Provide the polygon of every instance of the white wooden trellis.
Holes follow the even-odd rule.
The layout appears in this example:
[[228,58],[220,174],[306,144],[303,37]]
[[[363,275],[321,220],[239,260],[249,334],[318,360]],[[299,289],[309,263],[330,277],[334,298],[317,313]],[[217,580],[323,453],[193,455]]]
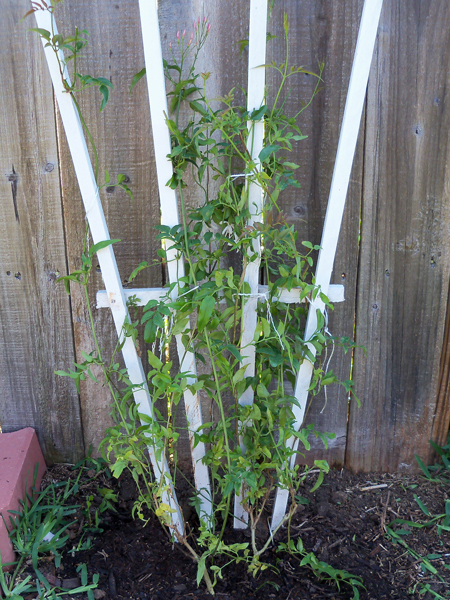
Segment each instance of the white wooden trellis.
[[[343,286],[330,286],[330,281],[360,122],[372,55],[383,0],[365,0],[331,187],[316,275],[316,283],[332,302],[343,301]],[[172,226],[178,224],[176,193],[165,185],[172,175],[172,166],[167,156],[170,152],[170,142],[164,115],[167,111],[157,10],[157,0],[139,0],[145,57],[148,74],[149,95],[161,207],[162,223]],[[50,48],[44,48],[47,60],[94,243],[110,239],[79,117],[70,95],[66,93],[60,77],[59,62],[64,63],[62,54],[58,59]],[[97,293],[98,307],[109,306],[112,312],[117,332],[121,336],[123,323],[128,316],[126,301],[129,296],[139,296],[139,305],[145,305],[150,298],[159,299],[166,295],[165,289],[145,289],[123,290],[112,245],[97,252],[106,291]],[[250,13],[248,109],[253,111],[264,104],[265,69],[259,66],[265,63],[265,46],[267,11],[267,0],[251,0]],[[244,308],[244,322],[241,349],[247,369],[246,375],[254,373],[255,355],[252,342],[256,323],[256,308],[258,299],[267,293],[267,287],[258,285],[260,247],[258,239],[253,246],[254,258],[248,264],[246,277],[252,293]],[[205,445],[199,444],[193,449],[193,436],[202,423],[199,397],[188,392],[185,396],[185,405],[190,437],[196,487],[199,491],[203,516],[209,519],[212,510],[209,474],[201,459],[205,453]],[[131,339],[127,338],[122,350],[131,382],[137,386],[134,395],[142,413],[153,417],[152,407],[141,362]],[[183,531],[182,520],[165,457],[158,460],[150,439],[149,450],[155,475],[166,479],[169,488],[162,499],[173,509],[173,524],[182,535]],[[309,361],[303,361],[294,390],[301,407],[294,407],[297,429],[302,425],[313,366]],[[262,192],[255,182],[249,185],[249,205],[252,223],[259,220],[262,209]],[[249,139],[252,139],[251,154],[256,163],[263,144],[263,122],[251,123]],[[275,529],[285,513],[288,496],[288,490],[278,490],[272,520],[271,528]],[[175,282],[184,275],[183,259],[176,260],[176,252],[167,247],[170,282]],[[191,373],[193,382],[197,376],[194,355],[185,351],[180,339],[176,339],[183,371]],[[324,311],[324,306],[318,297],[308,312],[305,340],[310,339],[317,327],[316,310]],[[57,33],[54,18],[46,11],[36,11],[38,27]],[[235,527],[245,527],[247,514],[237,500],[235,504]],[[300,302],[300,290],[283,290],[279,299],[283,302]],[[240,404],[252,404],[253,392],[249,387],[240,400]],[[315,348],[310,344],[311,353],[315,354]],[[291,446],[296,451],[298,441]],[[63,76],[69,81],[66,69]],[[291,466],[295,465],[295,454]]]
[[[247,110],[251,112],[260,108],[264,105],[265,88],[265,67],[260,66],[265,64],[266,48],[267,14],[267,0],[252,0],[250,7],[249,33],[248,81],[247,92]],[[253,377],[255,373],[255,346],[253,342],[254,333],[257,325],[257,309],[259,286],[259,279],[261,256],[261,246],[259,236],[252,241],[252,248],[248,250],[248,262],[244,278],[250,288],[250,295],[243,308],[242,328],[240,349],[243,360],[242,366],[247,365],[245,376]],[[248,151],[255,163],[257,171],[261,170],[259,155],[263,148],[264,136],[264,119],[257,121],[248,121]],[[248,199],[250,216],[248,226],[253,227],[255,222],[261,221],[263,202],[262,188],[252,179],[248,186]],[[248,514],[242,501],[242,486],[241,493],[236,495],[234,507],[234,528],[247,528]],[[243,406],[252,404],[254,397],[253,389],[250,385],[239,399],[239,404]],[[241,439],[241,446],[244,452],[243,444]]]

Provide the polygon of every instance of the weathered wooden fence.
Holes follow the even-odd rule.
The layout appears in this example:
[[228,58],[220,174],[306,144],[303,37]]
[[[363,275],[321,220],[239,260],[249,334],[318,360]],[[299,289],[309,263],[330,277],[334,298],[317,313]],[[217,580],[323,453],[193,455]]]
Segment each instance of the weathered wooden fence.
[[[338,434],[327,452],[315,446],[314,455],[360,470],[414,468],[414,453],[430,459],[429,438],[444,442],[450,417],[447,310],[450,263],[448,237],[450,221],[448,184],[450,104],[446,97],[450,40],[450,6],[443,0],[390,0],[383,8],[365,109],[332,282],[345,284],[346,302],[337,305],[328,325],[333,334],[352,337],[367,349],[354,354],[353,375],[361,409],[339,387],[329,389],[326,408],[322,397],[316,398],[306,417],[320,429]],[[19,21],[29,8],[28,0],[0,0],[0,141],[0,325],[0,422],[4,432],[31,425],[37,429],[47,461],[75,461],[92,445],[97,446],[109,421],[109,399],[105,389],[85,381],[79,397],[71,381],[54,376],[55,369],[68,369],[80,350],[93,349],[88,320],[80,291],[74,288],[70,299],[54,279],[79,265],[85,227],[84,212],[60,120],[54,105],[49,77],[37,35],[26,31],[35,23]],[[158,258],[154,227],[159,221],[159,204],[145,84],[128,93],[132,76],[144,66],[137,0],[68,0],[57,10],[60,29],[69,34],[76,27],[89,29],[91,42],[85,53],[83,71],[110,78],[115,87],[106,111],[99,114],[96,93],[81,95],[82,108],[100,150],[100,172],[126,173],[134,195],[133,203],[116,188],[103,188],[103,204],[111,236],[123,240],[114,247],[123,279],[141,262]],[[299,231],[299,237],[319,244],[363,0],[346,0],[341,2],[277,0],[267,29],[280,34],[284,11],[290,20],[290,50],[292,62],[314,68],[319,60],[325,63],[323,89],[303,117],[303,131],[310,137],[295,150],[302,188],[282,198],[283,211]],[[247,37],[249,1],[158,0],[164,53],[178,30],[188,28],[197,16],[208,14],[213,27],[201,68],[212,72],[211,88],[219,95],[246,81],[246,61],[240,59],[238,41]],[[117,340],[109,311],[95,311],[102,346],[111,349]],[[312,92],[313,78],[302,75],[295,82],[286,103],[292,111]],[[159,287],[166,282],[162,267],[145,270],[135,284],[141,287]],[[336,351],[331,366],[343,380],[350,376],[351,356]],[[268,44],[269,59],[281,62],[285,55],[282,35]],[[103,288],[99,271],[91,284],[93,307],[96,289]],[[190,462],[186,435],[186,458]]]

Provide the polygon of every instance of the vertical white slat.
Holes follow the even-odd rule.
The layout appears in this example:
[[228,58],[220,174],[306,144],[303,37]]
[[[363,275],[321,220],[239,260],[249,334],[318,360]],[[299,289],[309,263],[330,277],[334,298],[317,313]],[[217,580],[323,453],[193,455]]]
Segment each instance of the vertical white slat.
[[[261,66],[265,64],[266,50],[267,10],[267,0],[251,0],[250,9],[249,36],[248,81],[247,108],[249,112],[259,108],[264,104],[265,84],[265,68]],[[250,297],[246,300],[243,310],[241,341],[240,348],[243,358],[242,365],[248,365],[244,375],[252,377],[255,373],[255,348],[253,339],[257,323],[257,311],[259,284],[260,258],[260,241],[258,237],[253,242],[253,249],[248,252],[249,261],[246,269],[245,280],[250,286]],[[264,119],[258,121],[249,121],[248,151],[260,172],[259,154],[263,148],[264,136]],[[248,226],[250,227],[261,218],[263,201],[261,188],[255,181],[251,181],[248,187],[248,198],[250,215]],[[244,509],[241,502],[241,495],[236,495],[234,511],[234,528],[247,528],[248,514]],[[253,404],[253,387],[248,387],[239,399],[240,405],[244,406]]]
[[[167,102],[156,0],[139,0],[141,23],[150,107],[161,211],[161,223],[172,227],[179,223],[178,209],[176,191],[166,185],[173,173],[172,163],[166,156],[171,153],[170,138],[165,115],[168,115]],[[184,399],[196,486],[200,494],[202,517],[208,520],[212,517],[212,508],[210,482],[208,470],[202,461],[206,451],[204,443],[199,443],[194,449],[194,435],[202,424],[201,404],[198,392],[194,394],[188,390],[184,394]],[[176,340],[181,372],[191,373],[189,383],[194,383],[197,377],[194,353],[185,351],[181,335],[177,335]],[[183,257],[177,258],[177,251],[168,244],[166,248],[169,278],[170,283],[175,283],[185,275]],[[172,295],[173,299],[177,298],[178,290],[175,285]]]
[[[365,0],[363,8],[341,129],[322,237],[321,248],[316,269],[315,281],[323,293],[327,294],[330,282],[352,167],[361,120],[373,53],[383,0]],[[313,364],[305,359],[299,368],[294,394],[300,405],[293,407],[297,431],[302,426],[313,369]],[[271,529],[274,530],[281,521],[285,513],[289,494],[288,490],[278,489],[272,516]],[[309,340],[314,334],[317,328],[317,310],[324,311],[324,304],[318,296],[309,308],[304,339]],[[298,438],[290,442],[295,452],[298,447]],[[312,344],[307,344],[314,357],[317,351]],[[293,454],[291,462],[291,469],[295,464],[297,455]]]
[[[74,166],[92,236],[94,243],[110,239],[91,162],[85,140],[82,125],[71,95],[65,92],[60,73],[60,65],[64,64],[63,54],[59,52],[59,60],[51,48],[45,47],[46,41],[42,40],[45,54]],[[97,252],[102,275],[110,302],[110,306],[118,335],[121,336],[123,324],[128,317],[128,311],[112,245]],[[153,418],[153,411],[151,401],[146,384],[146,377],[132,339],[126,338],[122,350],[130,381],[135,385],[140,386],[134,393],[134,397],[141,413]],[[169,485],[168,491],[164,492],[162,500],[173,509],[172,519],[174,526],[183,535],[183,523],[174,491],[170,481],[170,474],[166,458],[157,459],[151,438],[149,441],[149,452],[156,479],[164,478]],[[38,27],[57,34],[55,19],[45,10],[37,10],[35,14]],[[70,85],[68,72],[64,66],[64,77]]]

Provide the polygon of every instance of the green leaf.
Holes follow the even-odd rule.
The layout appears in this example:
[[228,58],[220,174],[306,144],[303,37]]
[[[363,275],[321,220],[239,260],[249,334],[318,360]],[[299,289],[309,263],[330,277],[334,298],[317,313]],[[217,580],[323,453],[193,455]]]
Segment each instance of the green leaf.
[[261,163],[265,162],[269,157],[270,155],[274,153],[280,149],[280,146],[276,145],[270,145],[265,147],[261,150],[261,151],[259,155],[259,159]]
[[33,31],[37,33],[43,38],[49,41],[50,41],[50,32],[47,30],[40,28],[30,28],[30,31]]
[[164,324],[164,319],[160,312],[156,312],[154,315],[153,320],[154,324],[158,327],[160,328],[164,328],[165,322]]
[[267,107],[268,106],[264,105],[260,108],[254,110],[250,115],[250,120],[254,121],[258,121],[262,119],[264,115],[267,111]]
[[127,465],[128,464],[124,461],[120,461],[120,460],[111,466],[111,471],[113,476],[118,479]]
[[55,371],[54,374],[59,376],[63,376],[70,377],[70,373],[65,372],[61,370],[57,370],[59,371]]
[[[252,406],[251,414],[251,418],[255,421],[259,421],[261,418],[261,412],[257,404],[255,402]],[[270,459],[270,454],[269,457]]]
[[139,265],[130,275],[128,279],[128,282],[130,282],[134,280],[138,273],[148,267],[148,263],[145,261],[144,261],[139,264]]
[[198,313],[198,319],[197,326],[199,332],[203,331],[206,326],[209,322],[215,305],[215,300],[213,296],[206,296],[202,301],[199,308]]
[[101,104],[100,111],[101,112],[105,107],[108,101],[109,95],[109,88],[105,85],[100,85],[99,87],[99,91],[100,91],[103,97]]
[[82,350],[80,352],[85,361],[89,362],[93,362],[95,360],[93,356],[87,353]]
[[190,101],[189,104],[192,110],[199,113],[203,116],[206,116],[208,113],[204,106],[197,101]]
[[321,382],[320,381],[321,386],[325,386],[338,382],[338,380],[334,374],[332,370],[322,377]]
[[202,579],[206,568],[206,564],[205,563],[206,559],[205,555],[202,555],[198,563],[197,574],[197,585],[198,587]]
[[246,369],[247,369],[247,365],[245,365],[242,367],[234,374],[233,379],[233,384],[235,385],[244,378]]
[[90,369],[88,369],[87,372],[88,375],[91,379],[92,380],[96,383],[100,383],[98,379],[93,375]]
[[97,80],[100,84],[104,85],[112,89],[113,89],[113,85],[110,80],[107,79],[103,77],[98,77]]
[[81,582],[83,586],[87,586],[88,580],[87,569],[86,564],[83,563],[78,566],[77,570],[80,574]]
[[415,455],[416,460],[423,472],[426,478],[431,479],[432,479],[431,473],[421,459],[415,453],[414,457]]
[[112,240],[106,240],[99,242],[95,244],[89,248],[89,256],[91,257],[100,250],[109,246],[117,242],[118,242],[122,241],[118,239],[114,239]]
[[259,397],[268,398],[270,394],[269,393],[265,385],[261,383],[259,383],[256,390],[257,394]]
[[237,42],[240,48],[240,55],[241,57],[244,51],[248,46],[249,45],[249,41],[248,39],[244,39]]
[[136,74],[134,75],[130,88],[130,93],[134,87],[146,73],[146,68],[144,67],[143,69]]
[[416,502],[422,511],[426,516],[430,516],[429,510],[427,508],[424,504],[416,494],[414,494],[414,498]]
[[311,493],[315,492],[322,483],[324,479],[324,472],[321,470],[319,474],[318,478],[314,486],[311,488],[310,493]]
[[162,361],[153,353],[149,350],[148,353],[148,361],[150,365],[151,366],[155,369],[159,370],[158,371],[162,369],[163,365]]
[[259,321],[256,326],[254,335],[253,340],[253,342],[258,342],[262,334],[262,325],[260,321]]
[[226,346],[225,344],[225,349],[226,349],[232,354],[235,359],[241,362],[242,362],[243,358],[239,351],[238,350],[235,346],[231,344],[227,344]]

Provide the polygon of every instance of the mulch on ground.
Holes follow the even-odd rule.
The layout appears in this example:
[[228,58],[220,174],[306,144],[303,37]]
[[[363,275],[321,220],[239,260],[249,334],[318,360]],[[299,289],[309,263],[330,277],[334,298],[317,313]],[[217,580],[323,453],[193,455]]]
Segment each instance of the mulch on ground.
[[[365,588],[360,591],[361,600],[416,599],[429,600],[450,595],[450,547],[450,533],[439,529],[439,520],[424,529],[399,524],[390,526],[392,530],[402,530],[401,534],[411,551],[387,535],[387,528],[396,518],[421,523],[431,520],[416,501],[418,497],[432,516],[445,514],[445,503],[450,489],[427,481],[421,475],[393,474],[369,474],[355,475],[343,469],[330,472],[321,487],[311,496],[306,489],[313,486],[314,474],[300,492],[310,503],[301,506],[293,521],[291,535],[294,540],[301,536],[306,551],[313,551],[319,559],[362,578]],[[196,566],[179,544],[172,544],[155,518],[151,516],[147,524],[133,518],[131,513],[136,491],[134,484],[127,476],[117,481],[104,474],[86,471],[80,481],[81,486],[76,501],[82,504],[77,521],[71,528],[69,546],[63,557],[60,568],[56,569],[51,560],[42,562],[40,568],[52,581],[77,584],[76,568],[81,562],[87,565],[90,582],[94,573],[99,573],[99,583],[95,595],[97,599],[174,600],[189,598],[204,600],[211,598],[202,584],[196,585]],[[275,550],[279,542],[287,539],[287,530],[283,530],[262,558],[270,567],[255,577],[248,573],[244,563],[230,565],[214,589],[219,600],[248,600],[252,598],[268,598],[276,600],[347,599],[354,598],[348,586],[341,586],[341,590],[323,580],[319,580],[293,557]],[[118,493],[117,512],[107,510],[101,516],[100,531],[87,533],[91,540],[91,548],[80,552],[76,550],[87,519],[86,500],[89,498],[92,523],[101,500],[97,493],[97,487],[109,487]],[[43,483],[73,478],[76,473],[67,465],[56,465],[47,472]],[[248,532],[229,530],[225,536],[228,542],[249,542]],[[437,575],[424,568],[420,557],[427,557]],[[423,591],[428,583],[429,591]]]

